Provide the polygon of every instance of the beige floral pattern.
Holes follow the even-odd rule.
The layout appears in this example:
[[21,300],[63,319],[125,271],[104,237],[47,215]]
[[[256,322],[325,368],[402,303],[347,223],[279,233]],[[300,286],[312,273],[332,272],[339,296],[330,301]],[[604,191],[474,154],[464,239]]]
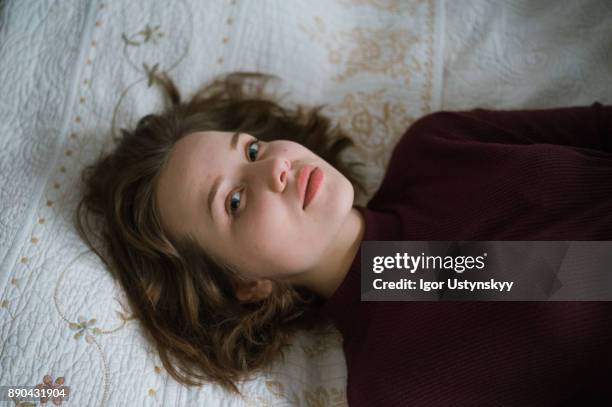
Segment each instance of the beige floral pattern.
[[383,10],[390,13],[399,13],[403,9],[408,8],[408,13],[414,13],[416,2],[408,2],[401,0],[338,0],[338,3],[347,6],[368,6]]
[[309,359],[322,356],[331,349],[342,347],[343,339],[337,330],[333,329],[324,330],[314,331],[311,336],[312,340],[305,343],[300,343],[299,347]]
[[[139,31],[133,35],[129,37],[124,33],[120,36],[126,45],[135,46],[139,46],[150,41],[155,45],[159,44],[158,43],[158,39],[162,38],[166,34],[159,30],[160,24],[152,27],[148,24],[146,24],[143,30]],[[142,37],[142,41],[139,41],[140,37]]]
[[78,339],[86,333],[88,334],[85,337],[87,342],[91,343],[92,337],[88,332],[92,332],[94,334],[100,334],[100,329],[96,327],[92,329],[90,329],[95,323],[97,319],[93,318],[87,321],[82,315],[78,317],[78,323],[73,322],[69,323],[69,327],[73,330],[77,330],[73,337],[76,341]]
[[[412,75],[419,72],[423,69],[421,64],[414,56],[409,53],[410,48],[420,41],[420,37],[404,29],[375,29],[363,27],[355,27],[350,32],[329,33],[325,23],[321,17],[314,17],[315,24],[313,28],[303,24],[299,25],[301,29],[308,33],[312,40],[322,45],[327,49],[329,62],[340,66],[340,73],[332,77],[338,82],[343,82],[359,74],[375,74],[386,75],[394,79],[399,77],[403,78],[405,86],[410,86]],[[345,48],[347,43],[352,44],[350,48]]]
[[52,376],[46,374],[43,378],[43,383],[40,383],[35,387],[39,389],[52,390],[60,390],[64,392],[65,396],[45,397],[47,396],[40,397],[40,404],[46,404],[50,399],[54,405],[59,406],[63,401],[65,397],[68,397],[69,392],[69,388],[66,386],[64,386],[64,377],[57,377],[54,382]]
[[394,136],[399,136],[416,118],[408,114],[404,106],[403,101],[390,99],[385,88],[372,93],[358,92],[348,93],[339,103],[328,108],[327,112],[334,115],[341,125],[353,135],[358,143],[370,151],[382,152],[392,146],[397,141]]
[[[319,386],[313,389],[305,389],[300,392],[289,389],[280,381],[274,381],[270,380],[266,382],[266,386],[273,395],[279,400],[283,400],[288,402],[293,406],[318,407],[341,407],[348,406],[345,389],[338,387],[327,387]],[[265,404],[270,406],[273,404]]]

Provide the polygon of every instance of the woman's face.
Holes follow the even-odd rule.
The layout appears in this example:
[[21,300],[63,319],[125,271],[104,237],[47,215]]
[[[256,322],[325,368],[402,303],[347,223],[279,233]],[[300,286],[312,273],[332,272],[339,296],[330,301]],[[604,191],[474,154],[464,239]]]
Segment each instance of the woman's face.
[[[164,229],[175,235],[191,234],[208,253],[223,260],[249,279],[283,279],[307,272],[322,262],[326,249],[331,246],[353,206],[354,190],[349,180],[336,169],[310,150],[298,143],[285,140],[263,142],[246,133],[242,133],[233,141],[231,132],[206,131],[193,133],[184,137],[177,143],[160,175],[156,196]],[[298,173],[305,164],[322,170],[323,178],[317,193],[309,204],[303,209],[303,193],[298,187]]]

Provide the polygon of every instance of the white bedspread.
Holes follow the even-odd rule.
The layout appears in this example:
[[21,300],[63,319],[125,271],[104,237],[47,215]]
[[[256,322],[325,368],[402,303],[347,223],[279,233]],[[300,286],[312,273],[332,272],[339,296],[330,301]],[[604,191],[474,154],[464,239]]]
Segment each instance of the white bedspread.
[[0,3],[0,376],[0,385],[34,385],[62,377],[73,393],[65,405],[345,406],[346,368],[339,335],[334,328],[300,335],[284,363],[276,364],[255,380],[242,384],[243,400],[224,392],[214,384],[189,389],[178,384],[168,375],[151,345],[144,341],[138,323],[130,317],[123,294],[97,259],[77,237],[71,220],[79,194],[79,172],[100,150],[110,148],[113,134],[163,105],[157,88],[149,86],[150,72],[166,70],[176,80],[184,97],[218,74],[238,70],[269,72],[282,77],[279,93],[290,92],[290,102],[328,105],[324,111],[347,129],[359,147],[353,154],[370,165],[365,176],[371,192],[357,199],[362,204],[375,191],[395,142],[412,122],[428,112],[442,109],[546,107],[612,102],[612,3],[608,1],[537,1],[349,0],[287,1],[283,0],[149,1],[6,0]]

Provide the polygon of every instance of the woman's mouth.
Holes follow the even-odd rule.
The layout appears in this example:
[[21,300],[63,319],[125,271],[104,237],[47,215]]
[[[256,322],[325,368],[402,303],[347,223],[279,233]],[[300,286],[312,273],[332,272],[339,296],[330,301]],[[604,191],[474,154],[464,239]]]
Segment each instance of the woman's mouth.
[[297,178],[297,185],[299,198],[302,203],[302,209],[304,210],[314,198],[318,190],[323,179],[323,172],[317,167],[309,165],[305,165],[298,171]]
[[308,181],[306,185],[303,204],[303,209],[305,209],[312,201],[316,195],[322,183],[324,176],[323,172],[317,167],[309,173]]

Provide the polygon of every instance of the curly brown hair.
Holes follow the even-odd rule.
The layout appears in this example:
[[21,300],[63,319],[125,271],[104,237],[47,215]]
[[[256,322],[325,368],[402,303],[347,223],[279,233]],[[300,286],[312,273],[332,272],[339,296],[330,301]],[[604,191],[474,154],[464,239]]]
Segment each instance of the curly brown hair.
[[[281,107],[273,95],[263,94],[266,83],[275,76],[258,73],[236,72],[221,76],[200,88],[187,103],[183,103],[174,82],[164,73],[155,77],[155,83],[161,85],[166,101],[163,113],[145,115],[131,132],[123,128],[112,153],[101,155],[83,171],[84,193],[77,207],[75,219],[79,234],[110,270],[123,288],[135,318],[141,322],[145,335],[155,344],[164,367],[177,381],[190,386],[212,381],[233,393],[241,394],[235,383],[267,365],[280,355],[284,358],[283,349],[298,330],[312,328],[323,321],[315,311],[322,298],[312,291],[277,280],[272,293],[265,299],[252,303],[240,303],[235,296],[232,284],[245,281],[220,259],[214,259],[190,237],[172,237],[163,230],[154,196],[160,172],[178,139],[197,131],[247,132],[263,141],[272,141],[281,135],[305,146],[335,167],[350,180],[355,188],[364,191],[352,170],[358,163],[344,164],[338,154],[354,142],[337,126],[332,128],[329,119],[320,114],[323,104],[309,109],[299,105],[293,109]],[[90,234],[101,239],[106,255],[93,244]],[[244,89],[252,81],[255,85],[253,95]],[[89,214],[101,222],[92,228]]]

